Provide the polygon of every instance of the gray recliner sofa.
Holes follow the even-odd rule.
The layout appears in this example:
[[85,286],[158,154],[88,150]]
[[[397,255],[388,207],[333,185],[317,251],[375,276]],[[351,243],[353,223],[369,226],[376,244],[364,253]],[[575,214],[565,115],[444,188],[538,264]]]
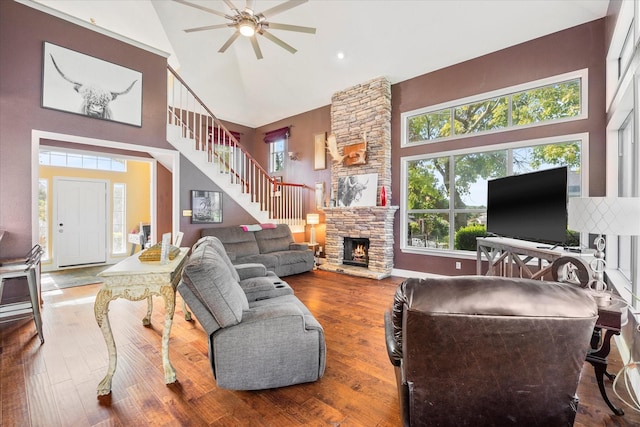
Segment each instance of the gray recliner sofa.
[[[294,295],[290,287],[277,288],[270,294],[266,293],[257,299],[242,289],[241,282],[252,278],[242,279],[224,251],[219,248],[215,238],[196,244],[182,272],[182,279],[177,288],[208,336],[209,354],[212,371],[218,387],[235,390],[259,390],[315,381],[322,377],[325,367],[326,349],[323,329],[305,305]],[[257,277],[262,284],[279,280],[274,274]],[[281,288],[291,293],[278,295]]]
[[222,243],[230,259],[233,264],[256,263],[265,265],[266,269],[272,271],[280,277],[306,272],[312,270],[314,265],[314,256],[307,244],[295,243],[289,226],[285,224],[279,224],[273,228],[265,228],[258,231],[246,231],[240,226],[209,228],[201,230],[201,237],[212,236],[217,237]]
[[208,236],[200,239],[192,246],[192,254],[202,245],[206,245],[212,247],[226,264],[234,280],[237,281],[244,292],[249,302],[285,295],[293,295],[293,289],[284,281],[273,272],[267,270],[263,264],[254,263],[238,264],[233,264],[227,255],[223,245],[218,238],[212,236]]

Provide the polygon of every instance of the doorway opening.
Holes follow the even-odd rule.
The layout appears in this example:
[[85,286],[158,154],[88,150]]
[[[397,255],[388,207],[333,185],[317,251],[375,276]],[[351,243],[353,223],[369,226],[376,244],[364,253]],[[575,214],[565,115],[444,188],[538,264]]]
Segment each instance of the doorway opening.
[[[32,130],[32,212],[32,234],[36,244],[39,234],[39,192],[40,188],[39,165],[39,153],[41,144],[48,147],[52,146],[73,147],[69,150],[94,152],[103,150],[107,152],[114,152],[114,148],[119,155],[149,162],[151,166],[149,187],[150,197],[150,220],[152,240],[157,234],[157,221],[158,179],[157,162],[160,161],[162,165],[168,169],[171,174],[171,197],[172,201],[171,212],[171,232],[175,235],[179,228],[179,170],[180,156],[178,151],[137,145],[115,141],[110,141],[36,130]],[[106,264],[117,263],[123,258],[107,252]],[[56,265],[50,261],[42,264],[43,271],[50,271],[56,269]],[[50,224],[50,233],[55,231],[55,224]],[[128,255],[125,250],[123,256]],[[145,153],[149,157],[144,157]]]

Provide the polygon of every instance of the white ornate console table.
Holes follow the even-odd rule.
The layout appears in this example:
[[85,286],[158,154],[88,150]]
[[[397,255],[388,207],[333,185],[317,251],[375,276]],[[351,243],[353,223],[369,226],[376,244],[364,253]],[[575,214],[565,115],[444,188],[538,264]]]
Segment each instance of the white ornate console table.
[[181,248],[180,254],[166,264],[158,262],[141,262],[138,258],[139,254],[133,255],[98,274],[105,280],[96,297],[94,308],[96,320],[103,333],[109,354],[109,366],[107,374],[97,387],[97,395],[108,395],[111,391],[112,378],[115,372],[117,364],[116,346],[111,329],[108,316],[108,308],[110,301],[120,298],[124,298],[131,301],[147,300],[148,307],[146,316],[143,320],[143,325],[147,326],[150,324],[153,305],[152,296],[162,296],[165,302],[165,319],[162,340],[162,356],[165,375],[165,384],[176,382],[176,373],[169,359],[169,339],[175,307],[175,290],[181,276],[182,269],[186,261],[189,248]]
[[[482,276],[482,268],[483,254],[488,262],[488,268],[485,275],[490,276],[497,276],[522,277],[536,279],[542,279],[548,272],[554,280],[568,278],[562,276],[568,273],[563,271],[569,263],[571,268],[569,272],[573,279],[585,287],[591,276],[591,270],[586,261],[592,258],[592,254],[583,254],[568,252],[561,248],[553,249],[546,245],[538,243],[508,238],[496,237],[486,237],[477,239],[477,274]],[[533,265],[532,260],[537,260]]]

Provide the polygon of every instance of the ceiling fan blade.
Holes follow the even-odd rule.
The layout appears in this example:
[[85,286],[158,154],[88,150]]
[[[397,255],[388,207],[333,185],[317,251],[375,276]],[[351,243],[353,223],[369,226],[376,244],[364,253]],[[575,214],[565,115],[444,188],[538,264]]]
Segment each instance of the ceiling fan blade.
[[309,0],[289,0],[279,5],[275,6],[258,14],[268,18],[289,9],[300,5],[307,2]]
[[312,34],[316,34],[316,28],[301,26],[285,24],[275,23],[270,22],[262,24],[268,26],[268,28],[273,29],[292,31]]
[[186,29],[184,31],[188,33],[193,32],[208,30],[223,28],[233,27],[233,24],[218,24],[214,25],[211,25]]
[[233,17],[221,12],[196,4],[189,2],[185,0],[172,0],[178,3],[192,7],[210,13],[223,17],[228,19],[233,20]]
[[232,10],[237,13],[239,13],[239,11],[235,5],[229,0],[224,0],[225,4]]
[[256,35],[254,33],[254,35],[250,37],[250,40],[257,59],[259,60],[263,58],[260,47],[259,46]]
[[263,29],[262,34],[262,35],[271,41],[292,53],[293,54],[297,52],[297,50],[291,46],[275,36]]
[[218,51],[220,53],[224,53],[233,42],[239,37],[240,33],[237,29],[232,35]]

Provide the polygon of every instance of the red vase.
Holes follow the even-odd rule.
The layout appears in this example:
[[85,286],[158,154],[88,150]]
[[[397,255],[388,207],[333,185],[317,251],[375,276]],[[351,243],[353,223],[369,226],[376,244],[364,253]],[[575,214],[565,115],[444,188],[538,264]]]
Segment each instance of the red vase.
[[382,206],[386,206],[387,204],[387,200],[385,187],[384,186],[381,188],[380,197],[380,205]]

